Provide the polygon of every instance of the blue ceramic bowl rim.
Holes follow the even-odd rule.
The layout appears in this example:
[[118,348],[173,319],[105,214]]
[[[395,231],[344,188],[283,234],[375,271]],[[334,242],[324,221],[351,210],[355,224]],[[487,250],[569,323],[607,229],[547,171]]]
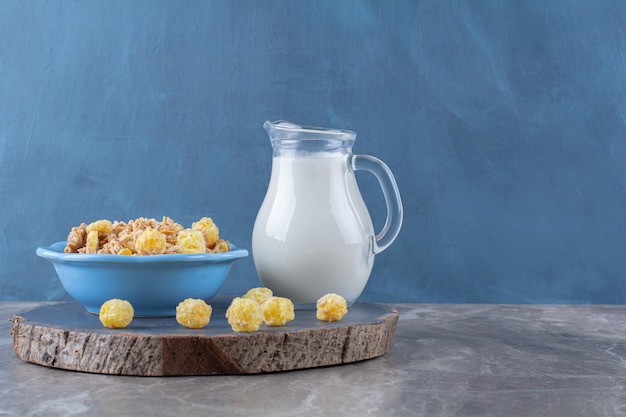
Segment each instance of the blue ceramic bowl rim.
[[67,262],[98,262],[128,264],[180,263],[192,263],[196,262],[215,263],[231,262],[237,259],[248,256],[248,251],[231,244],[231,251],[220,253],[190,254],[170,254],[138,256],[131,256],[108,254],[89,254],[65,253],[64,249],[66,245],[66,241],[59,241],[47,247],[38,247],[35,254],[50,261]]

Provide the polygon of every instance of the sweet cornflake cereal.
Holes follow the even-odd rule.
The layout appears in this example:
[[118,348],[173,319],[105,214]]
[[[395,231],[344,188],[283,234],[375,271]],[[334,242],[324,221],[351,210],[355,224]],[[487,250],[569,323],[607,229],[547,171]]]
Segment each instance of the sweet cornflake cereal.
[[226,317],[231,328],[236,332],[253,332],[258,330],[264,320],[263,312],[260,304],[256,301],[252,299],[236,297],[232,301],[226,312]]
[[111,221],[103,219],[104,220],[100,220],[90,223],[87,227],[87,232],[96,231],[102,234],[106,234],[110,233],[112,229],[112,225]]
[[179,324],[189,328],[198,329],[207,326],[210,320],[212,312],[212,307],[203,300],[201,299],[196,299],[188,298],[181,302],[180,302],[176,308],[176,319]]
[[134,315],[134,309],[129,301],[118,299],[111,299],[102,304],[99,314],[99,319],[104,326],[108,328],[126,328],[131,322]]
[[184,254],[206,253],[206,245],[205,241],[204,236],[201,231],[192,229],[184,229],[178,233],[176,245],[180,248],[180,252]]
[[130,255],[143,255],[197,253],[219,253],[231,251],[230,242],[219,237],[219,230],[211,218],[205,217],[193,223],[191,228],[187,229],[167,216],[163,216],[161,221],[141,217],[127,222],[102,219],[88,224],[83,223],[79,226],[73,227],[68,235],[65,253],[88,253]]
[[149,228],[140,233],[135,242],[135,252],[139,255],[152,255],[163,254],[166,252],[167,246],[166,238],[164,234],[152,228]]
[[316,304],[316,316],[318,320],[329,322],[340,321],[347,312],[347,304],[345,298],[335,293],[330,293],[321,297]]
[[295,317],[294,306],[290,299],[282,297],[276,297],[272,296],[261,305],[266,325],[271,326],[283,326],[288,322],[294,320]]
[[241,298],[247,298],[252,299],[256,301],[260,304],[262,304],[268,299],[273,296],[272,290],[266,287],[258,287],[248,290]]
[[97,253],[99,245],[98,232],[97,230],[92,230],[87,233],[87,237],[85,245],[85,253],[89,254],[93,254]]
[[213,247],[209,249],[207,249],[208,252],[215,253],[221,253],[230,251],[230,244],[227,240],[219,239]]
[[199,231],[203,234],[207,247],[212,248],[218,242],[219,238],[219,229],[213,222],[212,218],[208,217],[202,217],[199,221],[192,223],[192,228]]

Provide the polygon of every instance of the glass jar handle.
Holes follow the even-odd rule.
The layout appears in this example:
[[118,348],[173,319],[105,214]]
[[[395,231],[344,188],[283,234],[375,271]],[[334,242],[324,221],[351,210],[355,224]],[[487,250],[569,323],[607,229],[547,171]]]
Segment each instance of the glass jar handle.
[[351,162],[353,170],[361,170],[368,171],[375,175],[382,189],[386,204],[387,212],[386,220],[383,228],[375,237],[373,244],[373,250],[374,254],[380,253],[390,246],[396,238],[400,231],[403,219],[403,208],[399,191],[393,174],[387,165],[379,159],[368,155],[353,155]]

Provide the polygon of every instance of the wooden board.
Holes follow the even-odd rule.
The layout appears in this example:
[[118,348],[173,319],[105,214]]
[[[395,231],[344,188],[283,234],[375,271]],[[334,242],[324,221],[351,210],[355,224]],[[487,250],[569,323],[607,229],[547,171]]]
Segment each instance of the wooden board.
[[70,302],[43,306],[14,316],[12,332],[14,349],[22,360],[49,367],[93,373],[146,376],[203,375],[228,374],[256,374],[350,363],[380,356],[391,350],[399,314],[393,308],[379,304],[355,303],[340,322],[324,323],[316,319],[314,310],[296,311],[296,319],[282,327],[267,327],[263,325],[259,331],[251,333],[234,333],[223,316],[231,299],[211,301],[213,312],[209,325],[202,329],[188,329],[178,324],[174,318],[135,318],[126,329],[107,329],[102,326],[97,316],[89,313],[78,303]]

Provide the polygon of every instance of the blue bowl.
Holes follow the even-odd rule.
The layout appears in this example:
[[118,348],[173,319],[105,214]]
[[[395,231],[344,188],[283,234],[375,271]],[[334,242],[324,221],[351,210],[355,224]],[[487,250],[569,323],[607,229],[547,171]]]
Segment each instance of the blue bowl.
[[131,256],[100,254],[67,254],[63,252],[67,242],[61,241],[47,247],[41,247],[36,250],[37,255],[51,261],[63,286],[69,295],[83,305],[90,313],[99,314],[101,305],[106,301],[114,298],[125,299],[134,306],[135,316],[154,317],[175,316],[175,307],[186,298],[197,298],[207,301],[218,292],[225,280],[235,260],[248,256],[248,251],[231,245],[231,251],[217,254],[175,254],[140,256]]

